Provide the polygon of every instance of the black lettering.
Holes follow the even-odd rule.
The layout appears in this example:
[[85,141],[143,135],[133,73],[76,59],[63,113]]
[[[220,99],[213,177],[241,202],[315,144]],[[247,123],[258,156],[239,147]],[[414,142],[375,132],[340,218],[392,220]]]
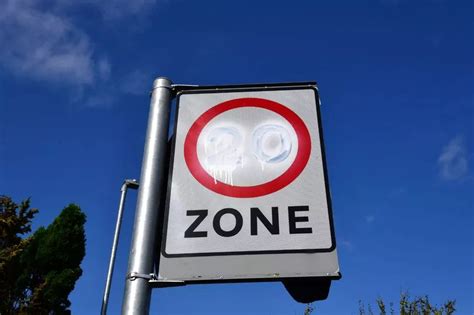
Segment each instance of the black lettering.
[[203,221],[207,216],[208,214],[208,210],[187,210],[186,215],[189,216],[197,216],[196,220],[193,222],[185,232],[184,235],[185,238],[206,237],[207,237],[207,231],[195,231],[195,230]]
[[[226,208],[217,212],[213,220],[213,225],[214,229],[218,235],[225,237],[230,237],[235,235],[241,231],[243,224],[243,220],[242,216],[237,210],[230,208]],[[235,226],[232,230],[228,231],[226,231],[222,229],[220,224],[221,218],[221,217],[226,214],[230,214],[234,216],[236,220]]]
[[257,218],[259,219],[271,234],[279,234],[279,224],[278,211],[278,207],[272,207],[272,222],[269,221],[261,211],[259,208],[252,208],[250,209],[251,229],[251,235],[257,235]]
[[292,234],[297,234],[312,233],[312,229],[311,227],[301,228],[297,228],[296,225],[297,222],[308,222],[309,218],[306,216],[301,216],[297,217],[296,214],[297,211],[309,211],[309,207],[307,206],[289,206],[288,208],[289,222],[289,233]]

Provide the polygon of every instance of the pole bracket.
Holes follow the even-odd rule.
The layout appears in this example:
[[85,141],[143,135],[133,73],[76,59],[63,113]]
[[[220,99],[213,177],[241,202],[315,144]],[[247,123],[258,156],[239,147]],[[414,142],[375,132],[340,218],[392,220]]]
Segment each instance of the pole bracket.
[[200,85],[186,84],[172,84],[171,87],[172,92],[176,95],[177,94],[182,91],[191,89],[200,87],[198,86]]
[[149,284],[154,288],[172,287],[177,286],[183,286],[187,284],[183,281],[179,280],[175,280],[159,279],[157,275],[153,273],[148,274],[144,274],[135,272],[131,272],[126,278],[128,280],[133,281],[139,278],[142,279],[148,280]]
[[132,272],[127,275],[126,279],[132,281],[136,280],[137,278],[149,280],[157,280],[158,278],[156,274],[152,273],[148,274],[144,274],[135,272]]
[[152,95],[153,91],[154,90],[158,88],[164,88],[168,89],[175,95],[179,92],[183,90],[191,89],[199,87],[199,85],[187,84],[172,84],[168,86],[166,85],[158,85],[154,86],[150,92],[150,96]]

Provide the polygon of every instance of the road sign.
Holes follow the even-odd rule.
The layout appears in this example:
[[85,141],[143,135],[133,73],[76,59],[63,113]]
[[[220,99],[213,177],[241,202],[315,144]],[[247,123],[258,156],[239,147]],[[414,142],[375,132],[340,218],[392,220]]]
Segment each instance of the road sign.
[[177,101],[177,118],[174,135],[160,261],[159,278],[191,281],[200,281],[330,276],[335,278],[339,275],[322,134],[318,92],[314,84],[288,84],[284,85],[262,85],[191,89],[179,93]]

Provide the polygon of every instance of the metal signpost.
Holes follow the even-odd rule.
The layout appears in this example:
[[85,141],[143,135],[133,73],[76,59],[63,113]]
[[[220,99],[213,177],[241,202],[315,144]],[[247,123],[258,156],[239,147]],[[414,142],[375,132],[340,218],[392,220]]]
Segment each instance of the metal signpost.
[[170,104],[172,97],[172,91],[171,81],[165,78],[158,78],[154,82],[151,98],[147,130],[137,202],[130,254],[122,310],[122,314],[148,314],[151,294],[151,288],[148,282],[150,280],[149,276],[153,271],[155,252],[155,244],[157,232],[157,220],[160,209],[160,197],[165,191],[165,167]]
[[122,220],[126,197],[128,188],[134,189],[138,189],[139,183],[134,179],[125,179],[120,189],[121,193],[116,224],[110,258],[109,265],[101,308],[101,315],[106,315],[109,297],[113,274],[117,247],[119,239]]
[[[159,78],[155,82],[152,98],[130,258],[122,314],[148,314],[151,288],[182,284],[249,281],[283,281],[292,296],[301,301],[324,299],[327,295],[331,279],[340,279],[323,141],[318,91],[314,82],[260,85],[199,87],[171,85],[170,80]],[[169,165],[169,170],[165,170],[169,107],[172,96],[177,96],[177,115]],[[319,286],[312,297],[298,298],[298,288]],[[162,202],[161,194],[166,194],[166,203]],[[166,190],[164,180],[168,175],[168,186]],[[163,222],[157,223],[158,217],[163,217]],[[153,273],[154,262],[157,274]]]

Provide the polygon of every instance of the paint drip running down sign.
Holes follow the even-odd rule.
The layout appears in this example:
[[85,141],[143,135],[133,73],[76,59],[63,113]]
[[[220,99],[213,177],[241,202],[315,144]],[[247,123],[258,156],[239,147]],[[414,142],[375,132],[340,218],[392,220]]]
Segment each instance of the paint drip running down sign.
[[205,169],[211,174],[214,179],[214,185],[219,181],[234,186],[233,175],[237,168],[243,170],[249,168],[256,168],[251,164],[257,162],[260,164],[261,172],[265,172],[265,165],[278,166],[282,167],[284,161],[288,159],[290,154],[295,146],[288,130],[283,126],[276,124],[266,124],[256,128],[249,137],[251,142],[250,146],[246,138],[241,135],[245,133],[236,126],[227,126],[214,128],[205,136],[204,145],[204,158],[199,157],[200,162],[205,165]]
[[166,257],[255,254],[270,253],[331,252],[335,247],[322,144],[321,129],[315,89],[311,87],[295,89],[215,92],[185,93],[179,96],[170,187],[167,203],[162,253]]
[[290,109],[279,103],[267,99],[257,98],[238,98],[217,104],[202,114],[193,124],[187,133],[184,145],[184,157],[190,172],[203,186],[217,193],[227,196],[245,198],[262,196],[276,191],[290,184],[303,170],[308,162],[311,150],[311,141],[308,129],[300,117]]

